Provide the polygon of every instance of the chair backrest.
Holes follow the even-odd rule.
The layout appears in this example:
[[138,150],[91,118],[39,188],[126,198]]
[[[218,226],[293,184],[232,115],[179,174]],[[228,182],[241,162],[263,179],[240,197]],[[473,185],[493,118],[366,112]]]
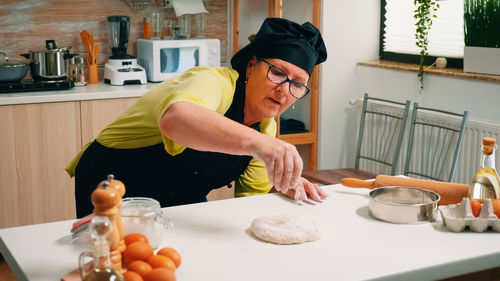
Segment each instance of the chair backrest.
[[[410,104],[409,99],[404,103],[389,100],[370,97],[365,92],[361,114],[357,146],[355,162],[355,168],[359,169],[360,164],[360,160],[364,160],[373,161],[391,169],[391,175],[395,175],[405,128],[406,126]],[[369,101],[374,101],[374,103],[369,103]],[[369,141],[364,143],[367,138]],[[382,173],[378,170],[377,173]]]
[[450,182],[453,180],[468,118],[469,112],[465,111],[461,114],[425,107],[420,107],[417,102],[414,104],[409,133],[407,152],[404,171],[404,175]]

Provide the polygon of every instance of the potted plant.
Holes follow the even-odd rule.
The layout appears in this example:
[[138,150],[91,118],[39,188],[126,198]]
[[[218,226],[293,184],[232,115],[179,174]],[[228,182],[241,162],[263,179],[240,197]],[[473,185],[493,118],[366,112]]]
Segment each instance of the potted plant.
[[465,41],[464,56],[464,72],[472,72],[500,75],[500,1],[496,0],[464,0],[464,37]]
[[420,49],[420,55],[418,77],[420,81],[420,94],[423,90],[424,61],[426,55],[428,55],[428,34],[430,29],[432,25],[432,20],[436,17],[435,13],[439,7],[437,0],[414,0],[414,5],[416,9],[414,11],[414,19],[416,19],[416,30],[415,34],[416,44]]

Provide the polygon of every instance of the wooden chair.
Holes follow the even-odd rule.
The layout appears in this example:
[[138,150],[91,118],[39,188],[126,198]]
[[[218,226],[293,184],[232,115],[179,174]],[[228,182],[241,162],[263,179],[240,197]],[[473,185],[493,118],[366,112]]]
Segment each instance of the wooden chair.
[[[410,105],[409,99],[404,103],[372,97],[365,93],[362,108],[359,128],[355,161],[355,169],[350,169],[351,173],[357,170],[360,177],[363,177],[363,171],[360,171],[360,162],[365,161],[373,162],[375,166],[381,166],[383,167],[369,171],[376,174],[388,174],[395,175],[405,128],[407,121]],[[314,182],[325,184],[334,184],[339,182],[338,178],[333,176],[328,179],[328,172],[319,170],[320,171],[304,171],[302,176]],[[338,169],[329,170],[331,172]]]
[[425,107],[420,107],[418,103],[414,103],[409,134],[407,152],[404,171],[404,175],[420,178],[424,178],[451,182],[454,178],[457,162],[461,148],[469,112],[465,111],[461,114]]

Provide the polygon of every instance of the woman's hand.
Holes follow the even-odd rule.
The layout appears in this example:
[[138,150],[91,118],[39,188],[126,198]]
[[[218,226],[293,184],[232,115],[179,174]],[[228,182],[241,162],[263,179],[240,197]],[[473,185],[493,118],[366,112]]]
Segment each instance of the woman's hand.
[[300,176],[302,172],[303,164],[302,160],[295,146],[275,138],[262,134],[259,137],[253,144],[252,149],[252,156],[265,164],[269,180],[276,190],[285,193],[301,184],[300,180]]
[[301,200],[310,199],[320,202],[327,197],[328,197],[328,194],[324,192],[322,188],[317,185],[310,182],[306,179],[301,177],[299,186],[295,189],[288,190],[287,192],[281,192],[284,194],[289,197],[293,199],[295,198],[295,194],[297,191],[301,192]]

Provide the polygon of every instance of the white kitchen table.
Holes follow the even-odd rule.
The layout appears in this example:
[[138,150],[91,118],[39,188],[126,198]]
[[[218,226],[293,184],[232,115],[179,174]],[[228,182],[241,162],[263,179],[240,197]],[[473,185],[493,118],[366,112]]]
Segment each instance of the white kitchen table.
[[[489,231],[482,233],[466,232],[456,233],[449,232],[439,218],[436,222],[411,225],[392,224],[376,220],[369,215],[367,189],[353,189],[338,185],[324,187],[330,197],[321,203],[298,205],[277,193],[166,208],[163,213],[176,224],[166,232],[162,246],[169,246],[177,249],[182,257],[182,264],[176,272],[177,279],[182,281],[201,280],[233,281],[260,280],[363,280],[367,279],[386,280],[434,280],[500,266],[500,233]],[[70,229],[73,221],[59,222],[4,229],[0,229],[0,250],[18,280],[57,280],[77,267],[78,254],[91,248],[80,242],[71,242]],[[259,216],[280,213],[298,214],[314,220],[321,230],[322,238],[314,242],[295,245],[277,245],[263,242],[253,237],[247,230],[253,219]]]

